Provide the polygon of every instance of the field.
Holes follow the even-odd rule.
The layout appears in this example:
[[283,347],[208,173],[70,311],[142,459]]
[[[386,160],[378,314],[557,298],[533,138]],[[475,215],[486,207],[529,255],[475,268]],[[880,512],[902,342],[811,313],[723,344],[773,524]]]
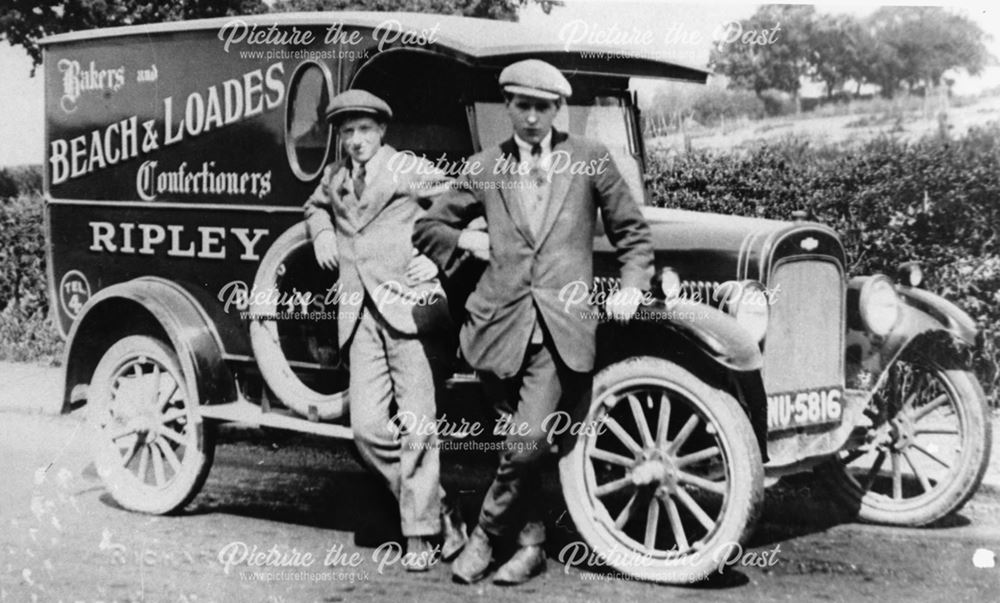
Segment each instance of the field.
[[[923,103],[923,99],[911,99],[862,101],[848,106],[841,105],[823,107],[814,112],[769,118],[753,121],[742,119],[712,127],[693,127],[686,132],[654,137],[646,141],[648,149],[679,152],[684,150],[686,137],[692,150],[708,150],[722,152],[779,142],[786,138],[804,139],[816,144],[845,145],[858,145],[882,136],[888,136],[911,142],[926,136],[939,134],[943,126],[950,137],[963,137],[972,127],[979,127],[1000,120],[1000,95],[968,100],[960,100],[945,109],[940,102]],[[942,122],[942,112],[947,116]]]

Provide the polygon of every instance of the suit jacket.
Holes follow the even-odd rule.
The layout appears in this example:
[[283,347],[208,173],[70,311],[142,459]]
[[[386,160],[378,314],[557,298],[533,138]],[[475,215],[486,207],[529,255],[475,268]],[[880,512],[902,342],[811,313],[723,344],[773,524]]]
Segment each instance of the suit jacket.
[[434,185],[444,182],[441,173],[425,160],[399,153],[389,145],[383,145],[366,165],[369,178],[360,200],[355,196],[349,158],[328,165],[319,184],[304,206],[308,231],[313,241],[320,232],[331,230],[335,232],[339,267],[338,341],[343,348],[352,335],[361,312],[365,295],[369,296],[389,325],[404,335],[418,335],[449,327],[451,323],[446,296],[437,278],[412,288],[406,284],[405,271],[413,256],[411,237],[414,222],[425,212],[419,201],[436,192]]
[[607,235],[617,250],[623,285],[647,289],[654,268],[650,229],[604,144],[555,131],[553,137],[554,163],[574,165],[595,168],[590,170],[553,169],[550,198],[537,236],[533,236],[515,186],[518,177],[509,169],[520,160],[514,138],[470,158],[469,165],[482,167],[478,174],[471,170],[457,181],[452,189],[438,197],[425,216],[416,221],[413,243],[449,274],[461,264],[465,254],[457,246],[460,231],[477,217],[485,216],[490,242],[490,262],[466,304],[468,315],[460,334],[461,349],[471,366],[507,378],[519,371],[537,318],[548,328],[559,355],[570,369],[583,373],[593,369],[597,320],[590,300],[568,295],[563,287],[579,281],[589,290],[593,280],[592,255],[596,220],[599,209]]

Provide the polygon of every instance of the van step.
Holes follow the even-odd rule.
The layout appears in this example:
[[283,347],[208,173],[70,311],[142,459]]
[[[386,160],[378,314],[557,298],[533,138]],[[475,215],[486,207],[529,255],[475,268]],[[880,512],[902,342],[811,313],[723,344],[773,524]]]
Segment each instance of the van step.
[[263,412],[260,406],[245,400],[238,400],[230,403],[198,407],[199,412],[203,418],[208,419],[245,423],[257,426],[289,430],[342,439],[353,439],[353,434],[351,428],[343,425],[310,421],[306,418],[280,411]]

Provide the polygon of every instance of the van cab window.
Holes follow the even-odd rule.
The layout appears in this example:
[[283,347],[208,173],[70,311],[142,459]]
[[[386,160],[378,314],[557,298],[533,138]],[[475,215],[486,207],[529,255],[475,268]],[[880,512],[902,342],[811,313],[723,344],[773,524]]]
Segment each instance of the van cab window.
[[291,81],[285,121],[285,145],[290,167],[299,179],[309,181],[319,175],[327,161],[332,137],[331,129],[325,119],[324,112],[331,95],[331,79],[327,68],[319,63],[305,61],[294,73]]
[[[613,96],[597,96],[588,104],[566,104],[559,111],[553,124],[556,129],[575,135],[599,140],[607,146],[618,169],[629,185],[635,198],[642,204],[645,198],[639,152],[629,134],[628,108],[621,98]],[[504,104],[497,102],[475,102],[475,121],[480,144],[485,148],[502,142],[511,136],[510,123]]]

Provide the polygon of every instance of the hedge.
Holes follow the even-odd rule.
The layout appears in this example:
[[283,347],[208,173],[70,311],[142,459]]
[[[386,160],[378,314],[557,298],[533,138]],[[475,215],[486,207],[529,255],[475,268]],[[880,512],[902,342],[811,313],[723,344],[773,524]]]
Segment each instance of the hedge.
[[897,265],[908,260],[920,260],[927,275],[924,287],[955,302],[976,320],[981,334],[974,356],[976,372],[994,401],[1000,380],[1000,149],[1000,125],[974,129],[960,139],[928,137],[912,143],[886,136],[860,145],[818,145],[804,139],[792,139],[731,153],[697,151],[682,155],[656,154],[650,158],[653,192],[659,206],[791,220],[793,211],[804,210],[814,220],[830,225],[841,234],[847,251],[850,276],[880,272],[894,275]]
[[[5,199],[0,198],[0,360],[54,362],[61,354],[62,342],[53,325],[47,320],[48,310],[47,281],[45,266],[45,251],[42,196],[35,192]],[[0,183],[8,172],[0,170]]]

